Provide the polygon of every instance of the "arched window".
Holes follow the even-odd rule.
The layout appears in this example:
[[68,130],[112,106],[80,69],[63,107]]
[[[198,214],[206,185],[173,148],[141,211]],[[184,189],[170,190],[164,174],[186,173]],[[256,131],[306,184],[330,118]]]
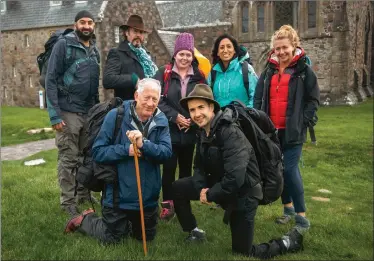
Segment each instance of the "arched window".
[[265,32],[265,7],[263,3],[264,2],[259,2],[257,6],[257,32]]
[[244,2],[242,3],[241,14],[241,32],[244,33],[248,33],[249,31],[249,6],[248,2]]
[[309,1],[307,2],[308,16],[308,29],[315,28],[316,28],[316,24],[317,18],[316,13],[317,15],[317,2],[315,1]]
[[275,19],[274,26],[275,26],[274,30],[277,30],[283,25],[289,24],[290,25],[297,29],[298,25],[298,10],[299,2],[297,1],[278,1],[274,2],[274,8],[275,16],[274,21]]

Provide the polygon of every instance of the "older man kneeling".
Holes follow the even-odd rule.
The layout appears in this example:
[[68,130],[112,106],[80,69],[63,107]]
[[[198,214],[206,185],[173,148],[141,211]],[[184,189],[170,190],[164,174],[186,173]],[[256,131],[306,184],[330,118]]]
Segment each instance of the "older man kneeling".
[[134,141],[139,149],[139,167],[141,175],[141,183],[143,195],[144,217],[147,241],[155,239],[158,214],[158,200],[161,188],[160,164],[172,155],[171,142],[167,118],[157,107],[160,99],[161,91],[160,83],[153,79],[146,78],[139,81],[134,97],[136,99],[123,102],[124,112],[124,117],[118,138],[113,142],[113,136],[117,111],[114,109],[107,114],[93,146],[93,156],[95,161],[100,163],[117,165],[118,174],[119,200],[118,208],[113,205],[113,184],[106,185],[103,195],[102,206],[102,218],[98,217],[91,208],[80,215],[69,220],[65,229],[65,233],[78,231],[95,237],[105,244],[116,243],[129,234],[137,239],[142,240],[139,203],[136,180],[133,143]]

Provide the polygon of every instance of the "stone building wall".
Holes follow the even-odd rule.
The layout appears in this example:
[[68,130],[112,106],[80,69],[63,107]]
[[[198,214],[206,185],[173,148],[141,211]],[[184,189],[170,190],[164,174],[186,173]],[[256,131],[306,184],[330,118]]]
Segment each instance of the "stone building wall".
[[[370,75],[374,73],[371,63],[372,59],[373,37],[373,27],[374,5],[368,1],[317,1],[317,27],[313,30],[307,30],[307,8],[304,2],[300,2],[298,12],[298,31],[301,38],[301,45],[313,62],[312,68],[316,73],[321,91],[321,103],[326,105],[339,104],[354,104],[373,94],[373,87],[370,83]],[[256,4],[252,4],[249,13],[251,27],[246,35],[240,33],[240,14],[241,10],[240,3],[233,10],[233,17],[239,17],[234,24],[233,33],[240,43],[248,47],[255,66],[257,74],[263,70],[270,47],[270,37],[274,31],[271,26],[274,22],[274,3],[265,3],[265,11],[266,31],[258,34],[253,27],[256,23]]]
[[[211,53],[215,39],[221,34],[226,33],[232,34],[232,24],[223,22],[225,23],[220,23],[202,26],[180,27],[181,28],[174,27],[170,30],[177,32],[186,32],[190,33],[194,35],[195,41],[195,48],[199,50],[204,56],[211,60]],[[163,28],[163,30],[168,30],[168,28]]]
[[[1,102],[4,105],[32,107],[39,106],[39,98],[38,94],[39,90],[44,90],[39,83],[39,70],[36,61],[37,55],[44,51],[44,43],[48,40],[50,33],[60,29],[64,29],[73,25],[66,25],[66,26],[7,31],[1,32],[2,42],[1,50],[2,52],[2,66],[0,94]],[[102,85],[102,77],[106,59],[109,49],[118,45],[114,39],[114,26],[119,26],[126,23],[128,17],[132,14],[138,14],[142,16],[147,28],[152,29],[162,27],[162,21],[160,17],[155,3],[146,1],[142,2],[124,1],[115,0],[117,1],[109,1],[104,12],[104,18],[96,23],[95,33],[97,38],[97,45],[101,53],[101,70],[99,90],[100,94],[100,100],[104,100],[110,97],[112,92],[111,90],[103,90]],[[26,48],[26,34],[28,37],[29,46]]]
[[[37,55],[44,51],[44,44],[49,37],[50,33],[56,30],[68,28],[65,26],[63,27],[59,27],[41,28],[18,31],[9,31],[1,32],[2,41],[1,52],[2,58],[1,60],[2,66],[0,94],[1,101],[3,105],[34,107],[35,106],[39,106],[39,90],[43,90],[39,83],[39,69],[36,60]],[[28,36],[28,47],[26,43],[26,36]]]
[[156,31],[157,30],[153,30],[151,34],[148,35],[147,46],[148,51],[151,53],[152,59],[156,64],[159,68],[160,67],[170,62],[171,58],[172,58],[161,39]]

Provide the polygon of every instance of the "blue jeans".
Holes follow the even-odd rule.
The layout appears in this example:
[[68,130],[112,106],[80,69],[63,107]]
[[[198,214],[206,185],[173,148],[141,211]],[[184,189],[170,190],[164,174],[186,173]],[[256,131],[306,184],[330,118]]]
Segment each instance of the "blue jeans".
[[302,179],[298,165],[300,158],[303,144],[297,144],[299,145],[287,146],[282,147],[283,157],[284,155],[284,188],[281,197],[283,204],[287,204],[293,202],[294,207],[296,213],[305,212],[306,210],[304,198],[304,191]]

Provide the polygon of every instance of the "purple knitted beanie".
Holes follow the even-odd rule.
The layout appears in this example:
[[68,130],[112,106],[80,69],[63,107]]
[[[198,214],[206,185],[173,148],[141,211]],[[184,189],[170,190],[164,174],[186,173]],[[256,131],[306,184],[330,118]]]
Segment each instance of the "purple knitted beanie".
[[188,33],[182,33],[177,37],[174,48],[174,52],[173,57],[180,51],[183,50],[187,50],[191,52],[192,53],[194,53],[194,38],[192,34]]

